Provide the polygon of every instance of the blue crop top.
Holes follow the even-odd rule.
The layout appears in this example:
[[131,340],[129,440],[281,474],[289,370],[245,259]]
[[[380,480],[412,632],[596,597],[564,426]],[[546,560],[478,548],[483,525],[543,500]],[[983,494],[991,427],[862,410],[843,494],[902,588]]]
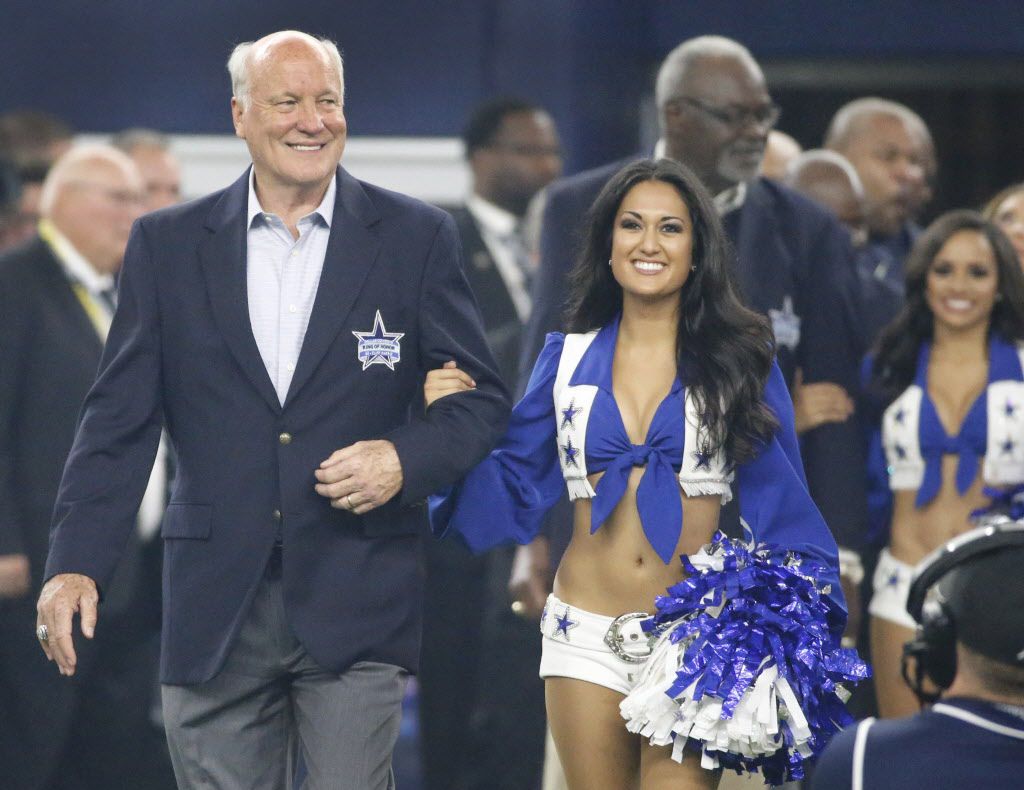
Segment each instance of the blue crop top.
[[[565,491],[559,454],[572,456],[573,450],[556,441],[562,421],[576,419],[575,407],[558,412],[552,394],[566,336],[552,332],[538,358],[524,397],[514,408],[508,430],[495,449],[458,484],[429,498],[432,529],[439,535],[455,534],[473,551],[480,552],[506,542],[528,543],[539,533],[545,514]],[[622,497],[631,467],[647,464],[637,492],[638,510],[647,540],[666,564],[671,561],[683,526],[683,508],[676,473],[683,461],[685,387],[677,380],[656,411],[642,446],[630,443],[612,391],[612,364],[618,329],[617,319],[602,329],[578,363],[569,384],[591,384],[597,387],[587,424],[584,459],[588,473],[604,471],[593,498],[591,531],[598,529]],[[781,426],[753,459],[736,467],[735,485],[740,493],[740,515],[757,543],[773,543],[814,558],[834,572],[833,596],[839,601],[837,546],[808,492],[793,427],[792,405],[779,368],[774,364],[763,395]]]

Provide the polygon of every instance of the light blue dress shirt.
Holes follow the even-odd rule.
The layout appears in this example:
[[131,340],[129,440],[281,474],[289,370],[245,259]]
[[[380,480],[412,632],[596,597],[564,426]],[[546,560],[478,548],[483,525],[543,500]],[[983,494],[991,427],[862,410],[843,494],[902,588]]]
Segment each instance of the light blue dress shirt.
[[298,359],[315,300],[329,240],[336,196],[336,179],[332,180],[318,208],[298,221],[299,238],[294,239],[281,217],[263,211],[255,191],[253,170],[250,170],[247,221],[247,289],[249,313],[253,334],[265,366],[282,405],[285,401]]

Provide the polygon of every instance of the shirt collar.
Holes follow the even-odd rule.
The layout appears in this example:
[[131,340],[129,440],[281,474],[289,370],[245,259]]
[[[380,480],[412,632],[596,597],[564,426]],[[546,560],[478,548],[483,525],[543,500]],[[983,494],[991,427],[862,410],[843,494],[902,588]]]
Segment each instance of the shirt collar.
[[[741,207],[745,200],[747,192],[747,182],[740,182],[714,196],[713,200],[719,215],[723,216]],[[661,137],[654,145],[653,156],[655,160],[666,158],[666,141]]]
[[[337,187],[337,176],[331,178],[330,182],[322,200],[315,210],[301,219],[317,214],[322,218],[329,229],[331,225],[335,206]],[[247,227],[251,229],[254,219],[265,214],[259,202],[255,188],[254,167],[250,167],[248,182]]]
[[66,274],[72,281],[80,283],[88,291],[93,294],[112,289],[116,283],[112,274],[100,273],[74,246],[58,229],[55,224],[48,219],[41,219],[39,225],[39,235],[47,244],[64,269]]
[[476,194],[472,193],[466,200],[466,207],[484,229],[498,237],[507,237],[515,231],[519,220],[515,215]]

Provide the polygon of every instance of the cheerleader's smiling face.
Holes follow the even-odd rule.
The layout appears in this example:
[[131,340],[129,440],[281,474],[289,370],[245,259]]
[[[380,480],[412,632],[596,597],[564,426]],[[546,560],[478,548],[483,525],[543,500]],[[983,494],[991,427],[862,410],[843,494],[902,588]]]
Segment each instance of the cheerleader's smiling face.
[[662,181],[652,180],[638,183],[623,198],[616,216],[612,237],[610,265],[614,276],[626,295],[638,297],[646,301],[678,296],[690,274],[693,237],[690,212],[675,186]]
[[926,299],[934,317],[936,329],[960,331],[988,325],[998,292],[998,277],[994,252],[988,240],[982,233],[972,230],[962,230],[949,237],[934,258],[927,273]]

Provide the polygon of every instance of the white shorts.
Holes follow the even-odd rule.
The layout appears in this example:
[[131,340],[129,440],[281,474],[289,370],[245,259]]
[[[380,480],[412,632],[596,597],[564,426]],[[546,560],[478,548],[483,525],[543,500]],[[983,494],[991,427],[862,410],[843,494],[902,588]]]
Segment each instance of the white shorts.
[[873,594],[868,610],[870,615],[913,630],[917,625],[906,609],[909,591],[915,567],[894,558],[887,548],[881,551],[873,579]]
[[587,681],[626,695],[631,691],[650,652],[653,641],[641,628],[641,622],[651,615],[639,612],[622,615],[617,618],[591,613],[566,604],[551,594],[548,599],[539,625],[543,636],[540,677],[566,677]]

